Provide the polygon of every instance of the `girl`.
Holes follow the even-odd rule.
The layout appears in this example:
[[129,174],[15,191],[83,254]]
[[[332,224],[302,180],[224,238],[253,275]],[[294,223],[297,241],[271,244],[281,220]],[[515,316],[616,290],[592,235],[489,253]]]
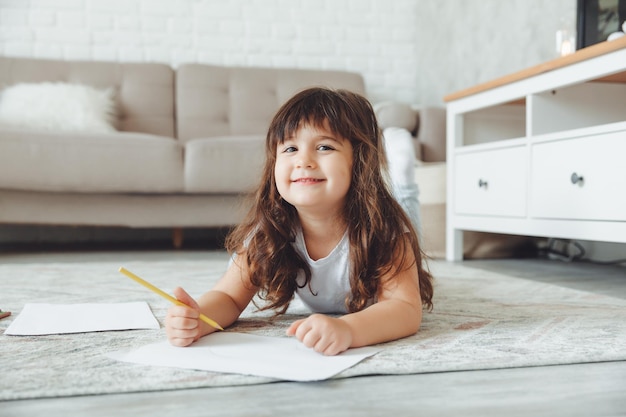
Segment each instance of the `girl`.
[[[260,185],[247,218],[228,235],[226,249],[235,254],[226,272],[215,286],[196,301],[180,288],[175,289],[175,296],[190,307],[172,306],[166,316],[166,330],[169,341],[175,346],[186,346],[215,330],[198,319],[200,311],[225,327],[234,323],[256,294],[267,303],[260,310],[274,309],[278,315],[284,313],[295,294],[315,313],[306,318],[292,322],[286,335],[294,336],[306,346],[326,355],[335,355],[347,349],[389,341],[414,334],[420,326],[423,306],[432,308],[432,276],[422,265],[422,254],[412,222],[391,193],[384,176],[386,162],[382,139],[372,107],[366,99],[349,91],[314,88],[299,92],[280,108],[270,125],[266,140],[266,161]],[[342,313],[340,317],[325,313]],[[414,158],[412,152],[403,158]]]

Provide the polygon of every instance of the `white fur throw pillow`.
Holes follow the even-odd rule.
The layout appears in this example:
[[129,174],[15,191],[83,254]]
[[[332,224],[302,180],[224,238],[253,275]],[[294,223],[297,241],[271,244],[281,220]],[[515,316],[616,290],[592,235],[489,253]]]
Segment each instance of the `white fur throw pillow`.
[[115,106],[113,89],[99,90],[89,86],[77,84],[43,82],[45,83],[20,83],[7,88],[0,94],[0,124],[16,127],[44,130],[114,132]]

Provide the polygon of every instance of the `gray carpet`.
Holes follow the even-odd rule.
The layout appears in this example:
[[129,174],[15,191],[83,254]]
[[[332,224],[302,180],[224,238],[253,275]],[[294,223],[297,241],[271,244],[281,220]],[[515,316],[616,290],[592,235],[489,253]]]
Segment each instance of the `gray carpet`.
[[[338,375],[343,378],[372,374],[404,374],[626,360],[626,300],[617,299],[477,270],[459,264],[431,261],[430,266],[436,278],[435,310],[425,314],[422,328],[417,335],[381,345],[382,351]],[[261,377],[134,365],[113,360],[103,356],[108,352],[139,347],[165,338],[164,329],[24,337],[0,335],[2,377],[0,381],[0,400],[164,390],[187,388],[268,383],[276,380]],[[117,263],[111,261],[31,264],[21,263],[0,265],[0,308],[13,311],[14,316],[0,321],[0,333],[4,331],[26,302],[61,303],[148,301],[157,319],[162,320],[169,303],[117,272],[118,266],[123,266],[167,291],[180,284],[195,296],[209,288],[225,269],[227,262],[226,254],[216,252],[207,255],[206,261],[185,260]],[[232,330],[272,336],[284,336],[284,329],[303,312],[295,308],[290,315],[274,320],[249,308]]]

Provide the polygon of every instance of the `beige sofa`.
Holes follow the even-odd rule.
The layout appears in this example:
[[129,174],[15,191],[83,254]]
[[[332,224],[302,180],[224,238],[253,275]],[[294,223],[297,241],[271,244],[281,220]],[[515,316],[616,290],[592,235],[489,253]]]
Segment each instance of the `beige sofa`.
[[[359,74],[340,71],[227,67],[199,64],[184,64],[175,69],[163,64],[63,61],[0,57],[0,90],[19,83],[60,82],[92,86],[99,89],[112,88],[117,112],[114,132],[60,131],[16,127],[5,123],[0,125],[0,224],[120,226],[137,228],[168,227],[179,232],[186,227],[202,228],[229,226],[239,221],[243,213],[242,196],[254,187],[262,164],[265,132],[274,113],[283,102],[301,88],[317,85],[348,89],[365,94],[364,80]],[[438,161],[445,157],[444,109],[427,108],[408,112],[415,122],[416,147],[424,160]],[[393,103],[378,108],[382,123],[386,124],[407,114],[397,113]],[[177,232],[174,244],[181,244],[181,235]]]

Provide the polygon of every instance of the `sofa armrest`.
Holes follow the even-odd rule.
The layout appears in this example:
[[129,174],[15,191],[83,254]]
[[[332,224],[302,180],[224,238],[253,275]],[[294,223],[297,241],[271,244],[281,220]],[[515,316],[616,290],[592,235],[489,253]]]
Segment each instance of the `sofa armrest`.
[[383,130],[390,127],[394,127],[403,128],[409,131],[416,139],[416,154],[421,161],[428,162],[441,162],[446,160],[446,115],[445,108],[432,106],[414,107],[398,102],[383,102],[375,105],[374,108],[379,126]]
[[402,128],[408,130],[415,138],[419,124],[419,113],[408,105],[403,103],[390,101],[388,102],[382,102],[373,106],[380,129],[383,130],[390,127]]
[[417,134],[417,139],[421,145],[421,150],[422,160],[426,162],[444,162],[446,159],[446,113],[445,108],[441,107],[426,106],[415,110],[419,113],[419,128]]

